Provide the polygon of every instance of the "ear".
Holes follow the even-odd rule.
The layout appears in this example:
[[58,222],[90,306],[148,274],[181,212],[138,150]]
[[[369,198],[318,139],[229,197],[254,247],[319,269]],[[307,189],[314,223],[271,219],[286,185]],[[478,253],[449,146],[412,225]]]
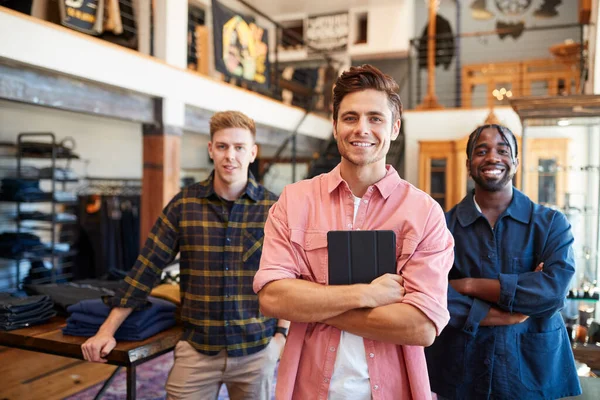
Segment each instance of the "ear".
[[250,163],[254,162],[257,156],[258,152],[258,148],[257,144],[253,144],[251,148],[251,156]]
[[210,159],[213,160],[213,150],[212,145],[213,147],[212,141],[209,141],[208,144],[208,151]]
[[333,135],[335,140],[337,141],[338,137],[337,139],[337,121],[334,120],[333,123]]
[[398,136],[400,131],[401,124],[401,120],[399,119],[397,119],[393,125],[392,135],[391,136],[391,140],[395,140]]
[[469,176],[471,176],[470,168],[471,170],[470,165],[470,160],[468,159],[466,159],[465,163],[467,171],[467,176],[471,177]]

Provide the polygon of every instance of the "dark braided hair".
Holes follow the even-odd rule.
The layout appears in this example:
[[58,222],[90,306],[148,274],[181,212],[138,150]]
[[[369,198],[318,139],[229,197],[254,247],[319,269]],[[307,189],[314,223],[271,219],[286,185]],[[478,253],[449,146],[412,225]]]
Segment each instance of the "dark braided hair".
[[[511,150],[511,156],[513,163],[516,161],[518,154],[518,146],[517,141],[515,136],[511,130],[503,126],[496,124],[487,124],[478,127],[470,134],[467,145],[466,151],[468,160],[471,160],[474,151],[475,145],[480,136],[481,132],[487,128],[496,129]],[[512,145],[508,138],[508,137],[512,137]]]

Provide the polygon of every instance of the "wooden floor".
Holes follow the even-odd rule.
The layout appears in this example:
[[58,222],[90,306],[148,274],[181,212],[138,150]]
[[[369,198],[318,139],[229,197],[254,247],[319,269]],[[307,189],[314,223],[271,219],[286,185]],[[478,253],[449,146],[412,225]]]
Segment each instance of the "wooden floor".
[[117,367],[109,365],[90,363],[74,359],[3,347],[0,348],[0,400],[40,399],[49,400],[58,400],[70,396],[107,379]]

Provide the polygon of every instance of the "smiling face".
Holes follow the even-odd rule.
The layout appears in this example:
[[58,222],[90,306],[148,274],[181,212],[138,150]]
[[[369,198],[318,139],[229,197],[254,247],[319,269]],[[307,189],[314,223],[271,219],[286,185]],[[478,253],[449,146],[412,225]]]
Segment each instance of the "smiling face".
[[467,160],[467,165],[470,175],[478,186],[485,191],[494,192],[500,191],[512,184],[512,180],[516,172],[518,164],[518,160],[513,158],[515,145],[511,136],[507,136],[508,144],[504,139],[498,130],[494,128],[486,128],[481,133],[474,147],[470,160]]
[[252,134],[247,128],[225,128],[214,133],[211,140],[208,144],[208,148],[210,157],[214,162],[214,167],[215,173],[214,178],[217,185],[231,186],[246,185],[248,177],[248,168],[250,163],[253,162],[257,154],[257,148]]
[[342,162],[348,162],[356,166],[364,166],[381,162],[385,165],[385,157],[389,149],[391,140],[395,140],[399,133],[400,125],[400,119],[394,121],[386,93],[372,89],[368,89],[347,94],[340,103],[338,117],[334,124],[334,136],[337,141],[338,148],[342,157]]

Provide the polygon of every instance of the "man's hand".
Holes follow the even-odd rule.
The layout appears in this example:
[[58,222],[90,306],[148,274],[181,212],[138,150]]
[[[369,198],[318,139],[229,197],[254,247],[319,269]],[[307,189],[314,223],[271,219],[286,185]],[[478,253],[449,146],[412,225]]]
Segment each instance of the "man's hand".
[[491,307],[486,317],[481,321],[480,326],[502,326],[518,324],[526,321],[529,317],[526,315],[518,313],[510,313]]
[[543,270],[544,262],[542,262],[535,268],[534,272],[542,272]]
[[460,279],[453,279],[448,281],[451,286],[458,292],[463,295],[468,295],[468,287],[470,283],[471,279],[472,278],[462,278]]
[[366,288],[365,306],[368,308],[374,308],[400,302],[404,296],[405,292],[403,285],[403,279],[400,275],[387,273],[381,276],[372,281]]
[[91,337],[81,346],[84,359],[91,362],[105,363],[108,361],[104,358],[113,350],[116,345],[116,339],[111,335],[98,332],[95,336]]

